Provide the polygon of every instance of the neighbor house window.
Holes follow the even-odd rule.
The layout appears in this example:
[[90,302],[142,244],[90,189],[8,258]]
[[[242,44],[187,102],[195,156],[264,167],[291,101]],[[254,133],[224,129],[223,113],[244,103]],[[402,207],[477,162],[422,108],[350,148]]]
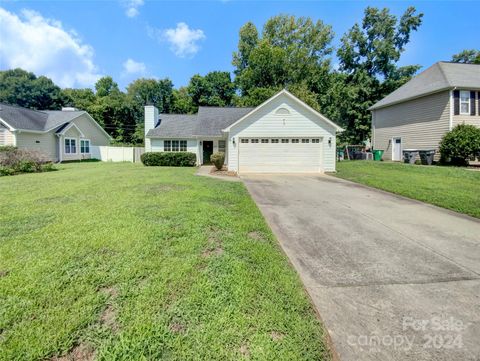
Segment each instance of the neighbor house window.
[[226,141],[224,140],[219,140],[218,143],[218,151],[221,152],[225,153],[226,147]]
[[88,140],[80,140],[80,153],[85,154],[90,154],[90,141]]
[[185,140],[165,140],[164,143],[164,152],[169,152],[173,151],[174,152],[182,151],[187,151],[187,141]]
[[460,91],[460,114],[470,114],[470,92],[468,91]]
[[75,154],[77,153],[76,146],[76,139],[72,138],[65,138],[64,141],[64,146],[65,154]]

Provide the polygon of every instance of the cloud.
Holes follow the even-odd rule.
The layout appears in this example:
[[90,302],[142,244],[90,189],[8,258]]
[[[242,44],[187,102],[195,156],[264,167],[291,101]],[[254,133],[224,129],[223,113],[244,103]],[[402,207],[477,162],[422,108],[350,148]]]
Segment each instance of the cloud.
[[143,6],[144,4],[144,0],[123,0],[122,3],[125,8],[125,12],[126,16],[131,18],[135,17],[139,15],[139,7]]
[[149,35],[161,41],[166,41],[170,43],[171,50],[179,57],[189,57],[195,55],[200,49],[198,42],[205,39],[206,37],[202,29],[191,29],[185,22],[179,22],[175,28],[161,30],[153,28],[149,28]]
[[21,68],[39,75],[44,75],[50,78],[57,84],[63,87],[90,86],[101,76],[98,72],[93,60],[94,54],[93,48],[87,44],[83,44],[74,31],[66,31],[59,21],[42,17],[40,13],[30,10],[23,9],[20,16],[0,8],[0,63],[0,69]]
[[130,58],[123,63],[124,74],[142,74],[146,72],[146,68],[145,64],[141,62],[137,62]]

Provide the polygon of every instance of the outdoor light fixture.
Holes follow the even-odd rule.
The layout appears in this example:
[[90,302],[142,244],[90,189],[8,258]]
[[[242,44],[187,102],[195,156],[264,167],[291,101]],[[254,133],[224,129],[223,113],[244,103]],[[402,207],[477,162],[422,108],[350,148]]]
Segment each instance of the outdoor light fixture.
[[328,144],[331,145],[332,141],[332,140],[331,136],[328,140]]
[[232,143],[235,144],[235,137],[232,137]]

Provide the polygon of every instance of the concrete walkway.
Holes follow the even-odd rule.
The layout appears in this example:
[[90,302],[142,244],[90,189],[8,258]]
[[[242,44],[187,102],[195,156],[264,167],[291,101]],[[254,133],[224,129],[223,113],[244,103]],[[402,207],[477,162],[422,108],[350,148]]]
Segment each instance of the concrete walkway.
[[279,240],[283,249],[300,275],[331,336],[335,350],[341,360],[395,360],[480,361],[480,221],[453,212],[328,176],[249,175],[242,178]]

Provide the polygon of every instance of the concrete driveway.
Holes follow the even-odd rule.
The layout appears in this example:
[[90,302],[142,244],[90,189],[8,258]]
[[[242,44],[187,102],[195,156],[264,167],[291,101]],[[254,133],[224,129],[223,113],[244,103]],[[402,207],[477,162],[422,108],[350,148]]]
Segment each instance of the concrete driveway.
[[440,360],[480,361],[480,221],[456,213],[328,176],[290,175],[249,175],[242,177],[246,185],[302,279],[330,334],[336,354],[342,360]]

